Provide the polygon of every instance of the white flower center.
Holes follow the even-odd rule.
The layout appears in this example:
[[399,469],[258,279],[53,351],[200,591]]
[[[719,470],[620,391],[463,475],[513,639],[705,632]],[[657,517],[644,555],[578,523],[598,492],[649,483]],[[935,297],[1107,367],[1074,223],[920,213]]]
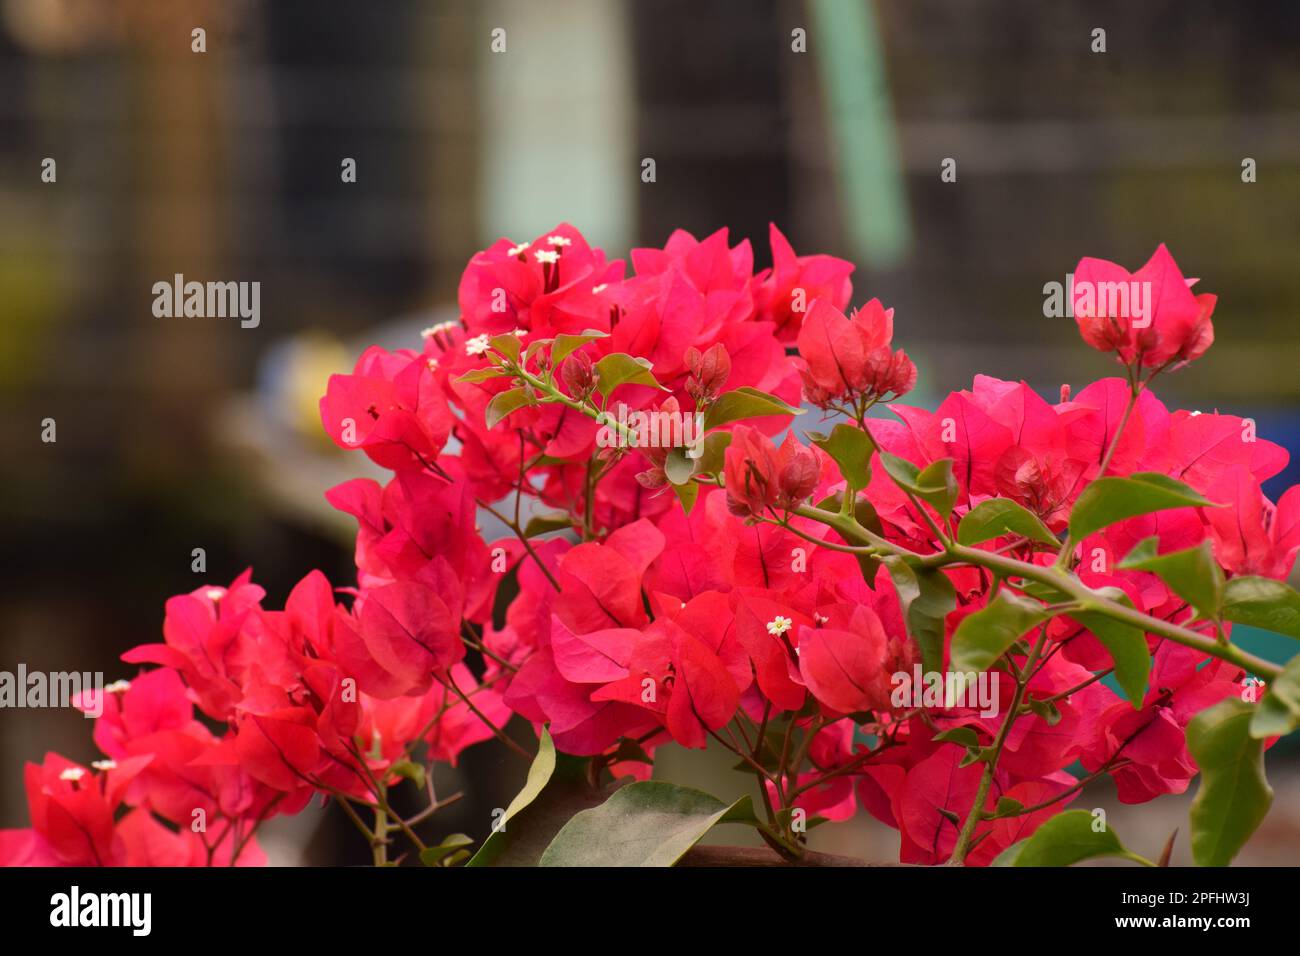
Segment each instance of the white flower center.
[[766,628],[769,634],[775,636],[779,636],[792,629],[793,623],[790,618],[778,615],[771,621],[766,624]]
[[475,356],[484,354],[490,349],[490,337],[486,334],[481,334],[466,341],[465,346],[465,351],[467,355]]

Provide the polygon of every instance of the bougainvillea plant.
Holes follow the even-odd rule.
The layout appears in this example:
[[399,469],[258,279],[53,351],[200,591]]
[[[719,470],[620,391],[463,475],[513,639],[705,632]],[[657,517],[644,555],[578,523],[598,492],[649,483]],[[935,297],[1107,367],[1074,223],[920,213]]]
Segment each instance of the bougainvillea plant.
[[[1092,258],[1077,265],[1070,305],[1085,342],[1115,357],[1122,373],[1050,402],[1024,384],[981,376],[930,411],[898,402],[916,383],[915,365],[893,345],[893,312],[874,299],[850,312],[852,266],[830,256],[797,256],[774,226],[771,268],[755,273],[749,244],[676,232],[663,249],[633,250],[630,276],[567,224],[526,243],[501,240],[471,259],[459,287],[460,320],[426,330],[421,350],[367,349],[351,374],[333,376],[320,406],[326,432],[393,473],[385,485],[361,478],[331,490],[328,501],[357,520],[356,583],[337,588],[313,570],[274,611],[248,575],[170,599],[160,642],[124,654],[140,673],[104,689],[93,738],[106,758],[84,767],[54,754],[25,770],[32,828],[0,832],[0,863],[257,865],[259,823],[333,800],[368,840],[377,864],[674,864],[715,825],[746,826],[786,861],[809,859],[808,830],[864,812],[899,831],[902,863],[1052,865],[1103,855],[1149,864],[1167,845],[1125,845],[1097,811],[1069,808],[1086,784],[1107,776],[1126,805],[1183,792],[1201,775],[1190,818],[1190,848],[1198,864],[1227,864],[1269,810],[1262,751],[1300,722],[1300,656],[1280,665],[1233,643],[1234,623],[1300,636],[1300,597],[1284,582],[1300,545],[1300,489],[1271,502],[1260,488],[1289,458],[1246,418],[1166,408],[1151,383],[1200,356],[1212,342],[1214,295],[1196,295],[1163,245],[1136,274]],[[478,846],[461,834],[425,841],[439,807],[430,766],[481,742],[510,749],[530,763],[525,786]],[[732,804],[651,776],[656,752],[667,746],[730,750],[754,793]],[[428,789],[428,808],[404,819],[388,799],[398,786]],[[492,514],[508,534],[485,541],[479,523]]]

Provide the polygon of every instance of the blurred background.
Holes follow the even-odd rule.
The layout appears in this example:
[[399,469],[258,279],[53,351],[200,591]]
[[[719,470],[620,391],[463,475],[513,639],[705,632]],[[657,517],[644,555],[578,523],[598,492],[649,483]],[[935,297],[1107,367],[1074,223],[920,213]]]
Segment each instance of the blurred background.
[[[333,454],[315,412],[326,379],[371,343],[418,346],[418,330],[454,307],[457,279],[468,257],[502,235],[525,240],[567,219],[616,258],[635,245],[662,245],[674,227],[753,240],[758,267],[767,265],[767,222],[776,221],[800,253],[825,252],[855,261],[855,305],[874,295],[896,308],[897,338],[921,368],[920,404],[983,373],[1026,380],[1049,396],[1114,371],[1077,339],[1072,320],[1043,317],[1043,288],[1090,254],[1137,268],[1161,240],[1218,301],[1215,348],[1158,388],[1169,404],[1256,417],[1261,435],[1300,450],[1300,268],[1300,3],[1220,0],[1060,3],[998,0],[394,0],[372,5],[330,0],[0,0],[0,621],[0,669],[91,670],[127,677],[120,652],[159,637],[164,599],[205,582],[226,583],[251,563],[273,606],[313,566],[341,585],[352,582],[351,522],[338,519],[320,496],[331,484],[369,471],[361,457]],[[84,762],[95,757],[86,720],[68,711],[0,711],[0,827],[27,825],[20,766],[52,749]],[[481,835],[520,784],[522,769],[498,748],[474,748],[440,788],[467,793],[433,828]],[[261,282],[261,323],[154,317],[152,285],[174,276]],[[369,855],[340,815],[311,811],[267,829],[266,847],[279,864],[365,862]],[[1300,857],[1300,785],[1294,759],[1273,752],[1274,812],[1238,861],[1294,864]],[[1110,784],[1086,792],[1078,806],[1107,806],[1128,845],[1151,856],[1186,818],[1187,798],[1119,809]],[[747,786],[721,754],[665,753],[662,772],[725,795]],[[814,831],[814,846],[830,851],[896,859],[897,836],[866,821]],[[1273,497],[1300,478],[1295,465],[1266,489]],[[207,575],[190,571],[196,547],[206,549]],[[41,442],[43,419],[56,419],[57,443]],[[655,159],[656,182],[641,182],[642,159]],[[206,53],[191,52],[194,28],[205,29]],[[1256,161],[1257,182],[1242,182],[1244,159]],[[346,158],[356,160],[355,184],[339,175]],[[956,182],[941,181],[944,160],[955,159]],[[1095,28],[1105,29],[1105,53],[1092,52]],[[56,181],[42,181],[44,159],[55,159]],[[490,49],[496,28],[505,30],[505,52]]]

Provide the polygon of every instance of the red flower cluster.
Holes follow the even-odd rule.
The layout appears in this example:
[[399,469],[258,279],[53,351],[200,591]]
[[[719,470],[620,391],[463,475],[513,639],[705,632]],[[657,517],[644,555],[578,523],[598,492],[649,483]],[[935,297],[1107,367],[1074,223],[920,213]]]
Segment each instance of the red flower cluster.
[[1191,361],[1203,355],[1215,338],[1210,319],[1218,297],[1211,294],[1194,295],[1190,290],[1196,279],[1185,279],[1165,245],[1161,244],[1148,262],[1134,274],[1107,260],[1084,258],[1075,269],[1073,312],[1085,342],[1102,352],[1114,352],[1121,363],[1157,368]]
[[[929,697],[920,668],[952,668],[956,632],[1008,588],[973,562],[940,563],[961,520],[994,499],[1036,521],[995,529],[977,547],[1040,567],[1062,563],[1083,581],[1172,626],[1205,627],[1186,595],[1150,569],[1120,565],[1141,541],[1157,556],[1209,542],[1219,573],[1285,577],[1300,546],[1300,491],[1272,504],[1259,487],[1284,467],[1288,455],[1235,416],[1168,411],[1137,375],[1197,357],[1211,341],[1212,296],[1194,297],[1163,246],[1138,274],[1086,259],[1076,272],[1085,281],[1149,282],[1156,291],[1142,316],[1076,303],[1083,338],[1129,365],[1129,380],[1104,379],[1053,405],[1024,384],[981,377],[931,410],[892,404],[893,419],[867,417],[870,406],[911,390],[917,370],[893,341],[893,313],[874,299],[847,317],[850,265],[827,256],[797,257],[773,226],[773,267],[755,275],[749,243],[675,232],[663,249],[634,250],[631,277],[567,224],[526,243],[501,240],[472,259],[460,284],[460,322],[426,330],[422,351],[367,350],[351,375],[334,375],[320,408],[327,433],[394,472],[386,485],[359,479],[334,488],[328,500],[358,521],[356,587],[337,592],[314,571],[273,611],[247,576],[168,601],[163,642],[129,651],[127,663],[157,665],[108,698],[94,738],[108,759],[95,774],[53,755],[27,772],[33,829],[0,833],[0,863],[258,862],[253,830],[271,814],[297,812],[317,793],[370,806],[423,742],[439,761],[498,733],[513,713],[547,730],[559,750],[642,776],[659,745],[733,748],[757,770],[776,822],[810,815],[843,820],[860,807],[899,831],[904,862],[939,863],[959,849],[968,862],[986,863],[1058,811],[1078,790],[1070,765],[1112,775],[1128,803],[1184,790],[1197,770],[1183,738],[1189,719],[1240,688],[1241,669],[1150,632],[1143,638],[1155,659],[1142,696],[1128,701],[1095,677],[1116,664],[1085,616],[1051,615],[1033,652],[1015,649],[981,675],[989,702]],[[1213,503],[1129,514],[1075,540],[1066,533],[1073,507],[1098,478],[1139,473],[1175,480]],[[828,438],[775,440],[801,398],[848,419]],[[634,421],[702,422],[706,435],[648,430],[668,441],[633,441]],[[476,522],[490,512],[511,531],[487,543]],[[998,758],[988,781],[979,751],[997,742]]]
[[799,351],[804,361],[800,369],[808,401],[822,408],[838,408],[842,404],[855,409],[889,395],[901,396],[911,390],[916,380],[916,369],[903,350],[892,351],[893,310],[884,308],[878,300],[874,299],[848,318],[828,302],[818,301],[810,311],[798,336]]

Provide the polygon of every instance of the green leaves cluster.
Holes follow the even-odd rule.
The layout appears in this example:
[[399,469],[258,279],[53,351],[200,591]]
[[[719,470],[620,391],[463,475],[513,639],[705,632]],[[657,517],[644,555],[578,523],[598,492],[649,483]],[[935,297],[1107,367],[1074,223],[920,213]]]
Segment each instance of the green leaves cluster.
[[758,824],[748,795],[729,805],[702,791],[661,781],[632,782],[608,792],[593,787],[587,777],[589,761],[557,753],[548,732],[544,731],[525,784],[468,866],[621,866],[664,867],[674,865],[715,826],[722,823]]

